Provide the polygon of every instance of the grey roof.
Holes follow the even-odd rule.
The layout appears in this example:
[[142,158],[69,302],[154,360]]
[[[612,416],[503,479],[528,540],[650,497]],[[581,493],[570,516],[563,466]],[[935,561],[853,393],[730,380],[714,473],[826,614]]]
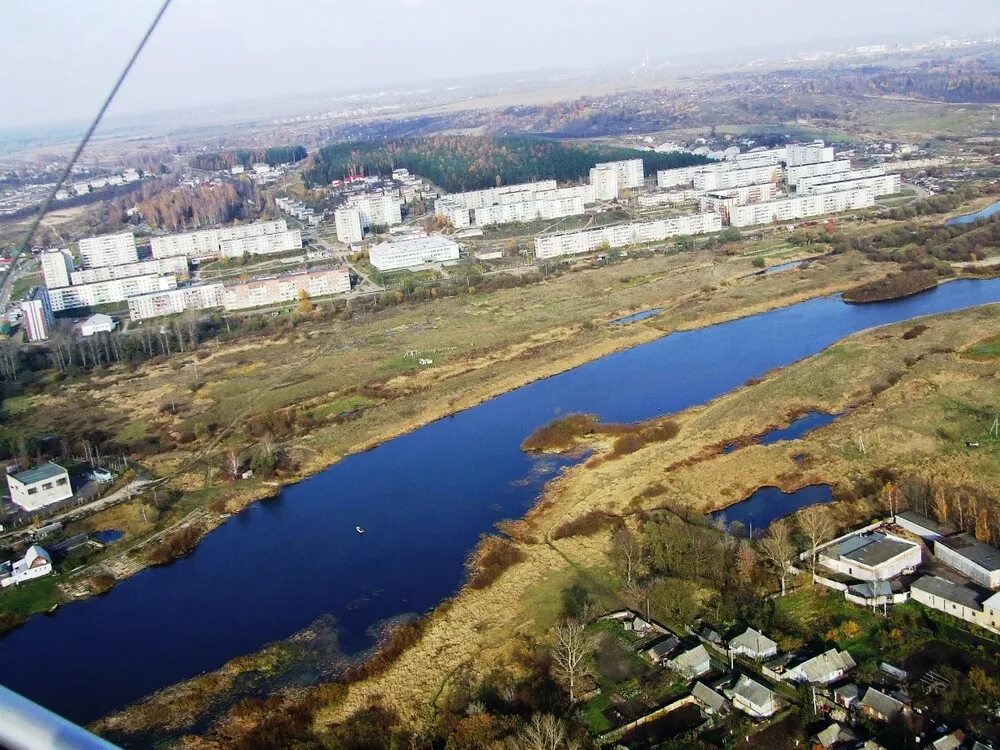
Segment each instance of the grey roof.
[[1000,570],[1000,550],[990,545],[978,541],[967,533],[962,533],[954,536],[940,539],[934,544],[942,544],[967,559],[989,571]]
[[33,484],[47,479],[51,479],[65,475],[68,471],[60,466],[52,462],[46,462],[33,468],[11,475],[18,481],[24,484]]
[[855,667],[855,662],[847,651],[838,651],[834,647],[828,651],[811,658],[795,667],[793,671],[797,673],[807,681],[813,683],[828,682]]
[[679,644],[679,637],[672,635],[657,643],[648,649],[646,653],[651,657],[655,659],[661,659],[673,651]]
[[85,320],[82,325],[86,326],[89,325],[98,325],[100,324],[105,325],[114,323],[114,319],[110,316],[103,313],[96,313]]
[[722,711],[726,705],[726,700],[722,695],[700,681],[696,682],[692,690],[692,696],[697,700],[717,712]]
[[670,661],[674,666],[680,669],[691,668],[695,668],[711,660],[704,646],[700,644],[682,653]]
[[833,689],[834,694],[845,699],[854,699],[858,697],[859,693],[859,689],[857,685],[853,683],[848,683],[835,688]]
[[836,723],[832,723],[828,727],[816,734],[816,739],[823,748],[830,748],[835,746],[840,743],[854,740],[855,736],[850,730]]
[[737,682],[733,691],[735,695],[739,696],[754,706],[764,706],[773,699],[773,693],[768,688],[743,674]]
[[[882,564],[896,557],[914,547],[915,545],[899,540],[889,538],[882,534],[873,533],[862,537],[852,537],[838,545],[838,552],[841,557],[872,567]],[[845,549],[844,542],[849,542],[853,539],[857,539],[862,543],[848,545]]]
[[940,523],[921,514],[908,510],[896,514],[896,519],[902,519],[912,524],[934,533],[943,535],[955,532],[954,527]]
[[847,588],[854,595],[867,598],[872,598],[892,595],[892,591],[890,583],[884,580],[879,580],[853,584]]
[[980,596],[977,592],[968,587],[956,584],[942,578],[934,576],[923,576],[912,584],[911,588],[927,593],[950,602],[956,603],[971,609],[977,610],[982,609],[979,600]]
[[904,704],[894,698],[869,686],[859,705],[873,709],[878,714],[891,718],[901,711],[904,706]]
[[777,643],[771,639],[765,636],[755,629],[748,627],[746,631],[732,639],[729,643],[730,648],[740,648],[759,653],[763,653],[777,648]]

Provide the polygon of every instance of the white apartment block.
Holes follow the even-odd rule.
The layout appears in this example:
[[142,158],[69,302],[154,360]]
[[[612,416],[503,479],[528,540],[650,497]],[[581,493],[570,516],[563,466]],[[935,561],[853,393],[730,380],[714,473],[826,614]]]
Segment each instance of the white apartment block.
[[[594,169],[600,170],[607,169],[615,171],[617,175],[618,186],[619,190],[626,188],[639,188],[644,186],[644,164],[641,158],[600,163],[595,164]],[[593,171],[591,174],[593,179]]]
[[158,258],[181,256],[192,258],[201,258],[221,255],[221,245],[223,241],[255,236],[280,233],[288,231],[286,220],[273,220],[185,233],[151,238],[152,256]]
[[826,146],[821,139],[809,144],[793,144],[785,147],[786,154],[785,158],[786,166],[791,167],[824,162],[832,162],[834,158],[834,147]]
[[597,200],[613,200],[617,198],[619,194],[619,186],[617,170],[594,167],[590,170],[589,179],[591,185],[594,191],[594,195]]
[[736,154],[728,158],[727,162],[735,165],[739,165],[738,168],[743,168],[757,166],[776,165],[786,160],[786,147],[753,151]]
[[566,255],[593,252],[604,246],[613,248],[661,241],[669,237],[713,232],[722,230],[721,217],[713,212],[661,219],[648,222],[640,222],[616,225],[594,229],[539,236],[535,238],[535,255],[538,260]]
[[84,238],[79,241],[81,264],[84,269],[89,268],[134,263],[138,262],[138,257],[134,234],[130,232]]
[[130,319],[134,321],[181,313],[188,309],[197,310],[221,307],[223,303],[223,285],[219,283],[196,285],[179,288],[166,289],[128,298],[128,303]]
[[809,195],[822,194],[847,190],[870,189],[874,192],[875,196],[891,195],[901,191],[901,177],[897,174],[885,174],[885,175],[833,182],[811,183],[807,185],[799,184],[796,192],[801,195]]
[[223,289],[223,305],[226,310],[238,310],[285,303],[296,300],[301,291],[306,292],[310,298],[315,298],[348,292],[351,287],[350,274],[347,268],[340,267],[307,271],[302,271],[269,277],[253,279],[245,283],[228,286]]
[[[435,210],[438,214],[438,206],[458,206],[470,209],[501,203],[521,202],[530,198],[531,194],[558,189],[554,179],[528,183],[523,183],[480,190],[449,194],[435,201]],[[517,195],[521,193],[526,195]]]
[[456,261],[460,258],[459,245],[453,241],[441,236],[426,236],[422,237],[408,237],[378,244],[369,250],[369,259],[372,265],[380,271],[386,271],[416,267],[431,263],[444,263]]
[[48,291],[45,287],[36,287],[28,299],[18,304],[22,315],[22,325],[29,341],[40,341],[48,338],[50,329],[54,322],[53,313],[50,297]]
[[780,177],[781,171],[780,165],[766,165],[739,169],[713,170],[696,173],[693,178],[694,188],[698,190],[709,191],[722,190],[745,186],[755,185],[776,180]]
[[747,186],[703,195],[699,197],[699,211],[704,212],[714,212],[720,214],[724,223],[728,223],[730,209],[734,206],[773,201],[777,194],[777,186],[773,181],[759,185]]
[[596,191],[594,185],[586,185],[557,188],[552,180],[544,182],[510,186],[502,193],[500,189],[448,195],[434,202],[437,214],[448,218],[455,228],[463,228],[558,218],[583,214],[585,203],[594,203]]
[[143,275],[158,274],[163,275],[172,274],[181,279],[186,279],[189,273],[187,258],[180,256],[167,258],[154,259],[116,266],[109,266],[78,270],[71,273],[72,285],[79,285]]
[[863,190],[843,191],[820,195],[799,196],[770,202],[734,206],[729,209],[730,225],[740,227],[771,223],[840,212],[852,209],[868,208],[874,205],[874,192],[868,188]]
[[381,194],[366,194],[353,197],[349,200],[348,206],[358,209],[363,227],[368,228],[375,226],[392,226],[402,223],[401,212],[401,203],[397,195],[385,193]]
[[657,171],[657,186],[662,189],[683,186],[692,184],[695,176],[710,169],[710,165],[698,165],[696,166],[684,167]]
[[840,182],[875,177],[883,176],[887,174],[885,167],[880,166],[876,167],[862,168],[845,170],[832,174],[821,174],[814,176],[799,176],[796,181],[796,188],[801,191],[807,186],[833,182]]
[[701,192],[690,189],[665,192],[661,192],[637,196],[637,202],[640,207],[646,208],[664,205],[676,205],[697,200]]
[[847,172],[851,170],[851,165],[849,161],[845,160],[832,161],[788,167],[785,171],[786,178],[789,186],[797,186],[799,179],[824,175],[835,175]]
[[70,278],[74,268],[74,261],[71,252],[67,249],[50,249],[41,253],[41,264],[45,285],[49,288],[56,288],[68,286],[72,283]]
[[347,244],[351,244],[360,243],[363,238],[363,227],[361,221],[361,215],[359,209],[352,207],[343,207],[335,210],[334,214],[336,233],[338,241]]
[[97,305],[120,302],[137,295],[176,288],[177,284],[175,276],[143,275],[73,286],[50,290],[49,295],[53,312],[82,307],[92,307]]
[[300,230],[291,230],[284,232],[251,236],[220,241],[221,254],[226,258],[241,257],[245,255],[265,255],[298,250],[302,250],[302,240]]
[[545,198],[549,193],[539,193],[535,200],[519,203],[495,204],[495,205],[472,209],[472,225],[477,226],[485,226],[517,222],[527,222],[543,219],[552,219],[578,215],[585,213],[584,198],[580,196],[550,199]]

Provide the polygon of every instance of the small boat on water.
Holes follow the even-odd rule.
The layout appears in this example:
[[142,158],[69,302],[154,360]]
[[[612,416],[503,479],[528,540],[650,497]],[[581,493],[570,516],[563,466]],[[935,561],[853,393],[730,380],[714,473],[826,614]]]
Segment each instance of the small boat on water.
[[362,527],[358,526],[356,526],[356,530],[358,534],[363,534],[366,532],[365,531]]

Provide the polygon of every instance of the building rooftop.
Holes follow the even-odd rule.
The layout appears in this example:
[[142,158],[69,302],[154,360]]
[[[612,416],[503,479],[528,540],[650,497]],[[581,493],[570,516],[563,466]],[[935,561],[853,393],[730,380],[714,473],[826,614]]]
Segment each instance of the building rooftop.
[[912,584],[911,588],[921,591],[948,601],[956,603],[975,610],[981,610],[980,595],[971,588],[953,583],[945,579],[934,576],[923,576]]
[[723,710],[726,705],[726,699],[720,694],[708,686],[701,682],[696,682],[692,690],[692,696],[697,700],[703,703],[717,713]]
[[911,543],[889,537],[876,532],[871,534],[853,536],[844,540],[837,545],[837,552],[841,557],[869,567],[875,567],[888,561],[911,549],[915,546]]
[[946,524],[942,524],[916,512],[907,510],[896,514],[896,519],[901,519],[934,533],[941,535],[947,535],[955,532],[955,528]]
[[967,533],[963,533],[938,540],[935,544],[942,544],[968,560],[990,571],[1000,570],[1000,550],[988,544],[980,542]]
[[763,653],[773,649],[777,649],[777,643],[754,629],[748,627],[746,631],[732,639],[729,644],[730,648],[741,648],[749,650],[756,653]]
[[859,705],[872,709],[879,714],[888,717],[892,717],[899,713],[905,705],[903,703],[888,695],[874,688],[869,687]]
[[848,587],[850,593],[860,597],[871,598],[887,596],[892,596],[892,589],[890,583],[884,580],[856,583]]
[[839,673],[853,669],[856,665],[853,659],[847,651],[839,651],[831,649],[826,652],[806,660],[794,668],[796,672],[809,682],[828,682]]
[[86,326],[101,325],[106,325],[113,324],[114,320],[111,316],[101,313],[96,313],[85,320],[82,325]]
[[11,475],[15,479],[23,484],[32,484],[62,476],[67,473],[66,469],[52,462],[46,462],[33,468]]
[[709,656],[704,646],[700,644],[695,647],[681,653],[672,660],[672,664],[677,667],[682,669],[687,668],[694,668],[709,660]]
[[754,706],[763,706],[770,702],[773,698],[773,693],[765,686],[742,674],[733,690],[734,694],[742,698]]

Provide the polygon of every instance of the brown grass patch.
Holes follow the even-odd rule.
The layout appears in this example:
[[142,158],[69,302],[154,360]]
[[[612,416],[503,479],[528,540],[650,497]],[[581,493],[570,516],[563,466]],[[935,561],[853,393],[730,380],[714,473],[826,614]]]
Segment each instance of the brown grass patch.
[[550,535],[552,540],[558,540],[576,536],[591,536],[610,526],[618,525],[621,521],[619,517],[600,510],[592,510],[578,517],[565,522],[556,528]]
[[202,534],[201,529],[194,525],[190,525],[178,530],[166,536],[160,541],[149,547],[146,551],[146,557],[151,565],[161,565],[166,564],[191,552],[197,544]]
[[466,563],[466,567],[468,574],[468,587],[474,589],[483,589],[488,587],[493,583],[508,569],[514,565],[526,559],[526,554],[511,541],[505,538],[496,536],[483,536],[479,544]]

